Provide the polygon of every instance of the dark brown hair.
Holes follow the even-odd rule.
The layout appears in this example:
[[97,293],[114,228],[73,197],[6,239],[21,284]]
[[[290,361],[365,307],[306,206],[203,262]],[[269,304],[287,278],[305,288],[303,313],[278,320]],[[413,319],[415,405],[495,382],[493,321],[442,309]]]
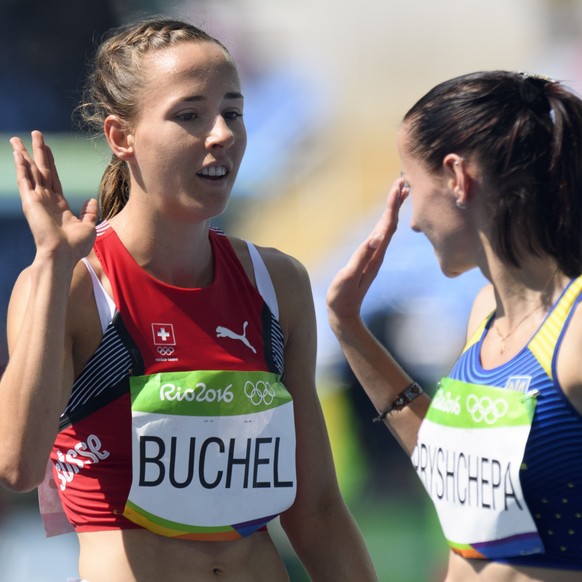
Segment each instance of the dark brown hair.
[[519,268],[524,252],[555,257],[561,270],[572,277],[582,273],[582,100],[559,82],[539,76],[505,71],[489,71],[464,75],[437,85],[416,103],[404,116],[409,152],[423,162],[429,171],[439,172],[446,154],[454,153],[477,160],[497,196],[490,201],[493,247],[501,258]]

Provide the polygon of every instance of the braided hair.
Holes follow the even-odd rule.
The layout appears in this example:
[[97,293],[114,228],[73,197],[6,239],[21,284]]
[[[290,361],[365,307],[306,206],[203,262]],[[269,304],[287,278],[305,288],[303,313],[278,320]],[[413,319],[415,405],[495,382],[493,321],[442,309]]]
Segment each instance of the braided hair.
[[[228,54],[227,49],[216,39],[193,25],[176,20],[158,17],[154,17],[114,29],[98,48],[93,60],[84,91],[82,103],[77,107],[77,112],[83,125],[96,135],[102,135],[104,121],[108,115],[115,115],[129,123],[136,118],[139,112],[140,97],[144,87],[143,58],[145,54],[184,42],[205,42],[217,44]],[[107,219],[118,213],[125,205],[129,197],[130,189],[130,177],[127,163],[113,155],[103,174],[99,188],[99,201],[102,218]]]

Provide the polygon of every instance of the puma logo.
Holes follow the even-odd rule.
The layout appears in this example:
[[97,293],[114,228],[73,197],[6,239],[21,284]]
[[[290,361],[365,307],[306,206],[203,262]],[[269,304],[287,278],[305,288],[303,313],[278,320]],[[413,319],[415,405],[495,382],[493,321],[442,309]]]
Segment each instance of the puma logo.
[[246,329],[248,325],[248,321],[245,321],[243,325],[243,331],[242,335],[235,332],[227,328],[219,325],[216,329],[216,333],[218,338],[226,337],[231,339],[238,340],[244,343],[252,352],[256,354],[256,350],[250,343],[246,337]]

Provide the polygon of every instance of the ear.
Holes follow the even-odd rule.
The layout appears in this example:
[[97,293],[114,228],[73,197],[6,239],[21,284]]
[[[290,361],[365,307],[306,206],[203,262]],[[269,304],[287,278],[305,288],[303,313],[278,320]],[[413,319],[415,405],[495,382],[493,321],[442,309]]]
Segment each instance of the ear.
[[455,199],[456,205],[462,209],[466,208],[470,200],[470,193],[471,177],[467,170],[467,162],[463,157],[457,154],[447,154],[443,161],[443,168],[445,172],[447,183]]
[[133,136],[126,122],[122,120],[117,116],[113,115],[109,115],[105,120],[104,125],[104,134],[111,149],[114,155],[123,161],[127,161],[133,157]]

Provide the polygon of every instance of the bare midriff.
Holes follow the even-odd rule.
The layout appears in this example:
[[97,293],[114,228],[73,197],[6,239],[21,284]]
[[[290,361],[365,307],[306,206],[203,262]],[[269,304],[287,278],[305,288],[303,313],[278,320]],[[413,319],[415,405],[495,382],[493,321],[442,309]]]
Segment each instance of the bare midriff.
[[145,530],[114,530],[79,534],[80,550],[79,568],[81,577],[89,582],[157,582],[164,580],[175,582],[280,582],[289,582],[288,574],[277,549],[266,530],[236,541],[220,542],[205,542],[175,539],[154,534]]

